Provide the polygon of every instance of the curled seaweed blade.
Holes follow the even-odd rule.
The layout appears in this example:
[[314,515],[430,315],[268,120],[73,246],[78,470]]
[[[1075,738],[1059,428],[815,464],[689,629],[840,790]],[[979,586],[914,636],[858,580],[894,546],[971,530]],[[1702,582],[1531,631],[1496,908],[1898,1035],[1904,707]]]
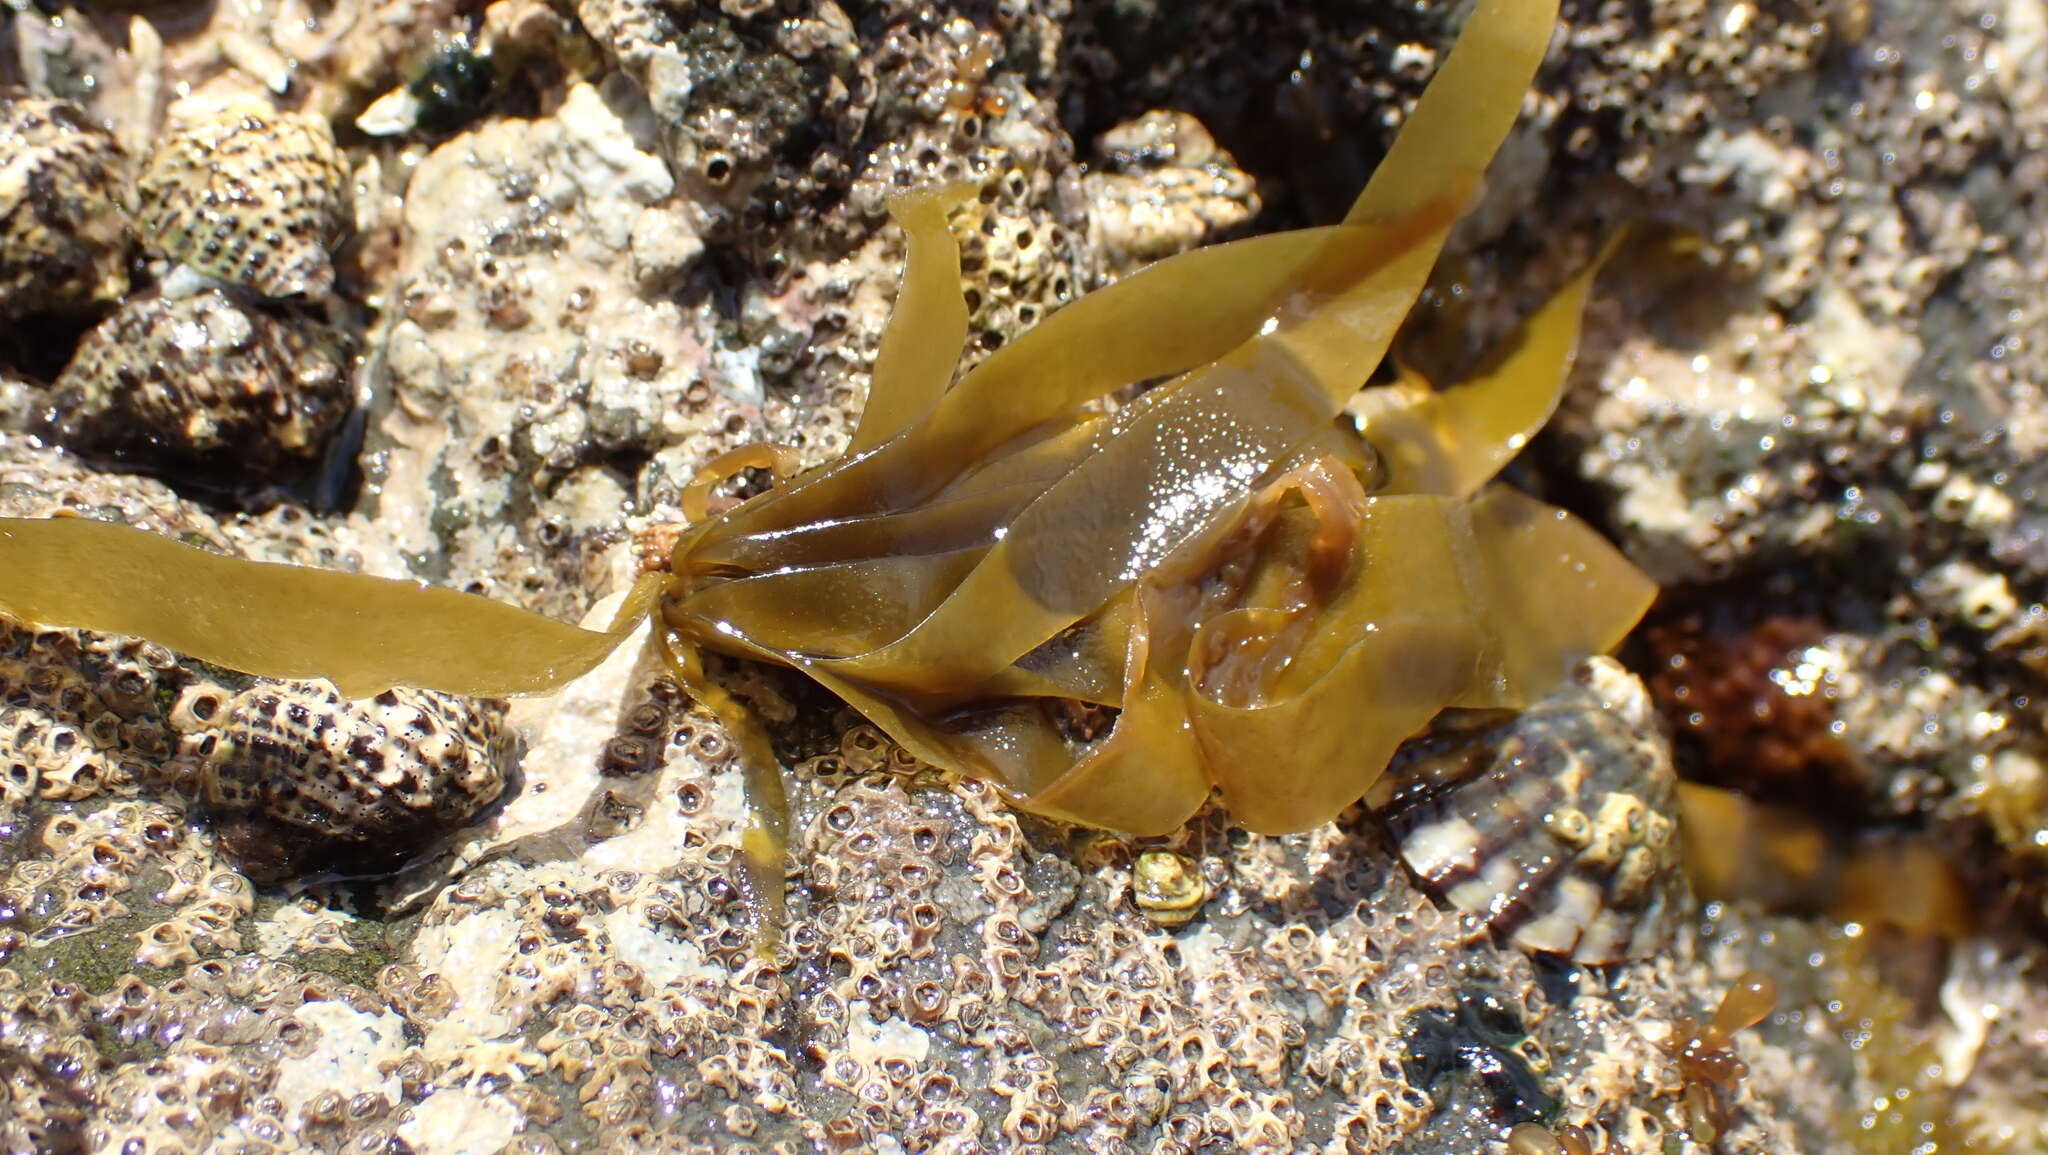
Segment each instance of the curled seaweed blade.
[[1407,217],[1431,202],[1453,194],[1485,170],[1513,124],[1558,22],[1558,0],[1482,0],[1348,215],[1346,223],[1382,222]]
[[[1460,498],[1394,495],[1352,515],[1367,561],[1351,580],[1333,578],[1344,552],[1281,533],[1303,564],[1267,565],[1236,607],[1219,605],[1182,571],[1207,572],[1257,491],[1322,447],[1335,414],[1378,364],[1516,112],[1555,22],[1554,0],[1484,0],[1347,224],[1218,246],[1167,260],[1062,310],[985,361],[893,436],[699,527],[680,542],[672,561],[682,591],[664,611],[677,631],[719,648],[780,660],[810,673],[927,761],[996,780],[1032,810],[1126,830],[1170,827],[1198,804],[1211,775],[1258,829],[1297,829],[1323,821],[1367,786],[1390,749],[1493,667],[1486,590],[1470,571],[1485,562]],[[1258,747],[1301,751],[1282,789],[1248,774]],[[1114,390],[1168,378],[1106,420],[1089,415]],[[1119,708],[1106,738],[1073,717],[1112,704]],[[892,324],[891,341],[931,329],[906,308]],[[1352,726],[1360,702],[1384,705],[1365,727]],[[1445,435],[1421,423],[1414,439],[1434,445]]]
[[1030,762],[998,762],[1002,746],[981,735],[980,756],[1005,769],[1011,795],[1025,808],[1058,819],[1146,836],[1178,830],[1208,797],[1211,786],[1203,753],[1189,724],[1181,655],[1187,650],[1187,624],[1179,607],[1157,591],[1147,590],[1136,596],[1128,633],[1124,697],[1112,733],[1077,756],[1037,717],[1026,715],[1023,731],[1037,747]]
[[959,248],[947,230],[946,213],[975,195],[975,185],[961,183],[902,195],[891,200],[888,210],[908,235],[905,275],[874,364],[868,400],[847,453],[859,455],[889,439],[931,410],[947,390],[966,341],[969,317],[962,290]]
[[[1123,387],[1176,374],[1221,358],[1251,338],[1302,293],[1319,268],[1325,285],[1359,252],[1383,252],[1430,235],[1439,245],[1455,214],[1457,203],[1444,200],[1405,222],[1361,228],[1335,227],[1273,234],[1200,249],[1168,258],[1060,309],[966,374],[924,418],[871,453],[842,460],[749,502],[679,541],[675,557],[676,569],[725,565],[750,543],[809,525],[888,514],[925,502],[970,471],[1005,457],[1010,444],[1035,444],[1042,427],[1080,421],[1084,407]],[[1320,290],[1317,300],[1342,284]]]
[[660,593],[660,577],[643,578],[608,632],[591,631],[475,596],[403,581],[223,557],[141,530],[82,518],[0,519],[0,613],[44,625],[141,636],[210,663],[271,678],[328,678],[346,695],[365,698],[398,684],[484,697],[547,692],[586,672],[620,645]]
[[[1348,350],[1330,349],[1329,315],[1314,305],[1254,337],[1222,360],[1150,392],[1102,441],[1102,445],[1015,516],[1006,533],[944,603],[900,641],[843,663],[849,675],[913,688],[984,677],[1008,665],[1109,601],[1224,512],[1242,503],[1259,481],[1326,426],[1342,399],[1328,385],[1331,374],[1355,370],[1353,389],[1377,361],[1422,284],[1448,226],[1448,219],[1425,219],[1404,235],[1380,230],[1339,230],[1327,260],[1355,278],[1322,300],[1343,318]],[[1376,317],[1378,332],[1350,328]]]
[[1486,675],[1453,705],[1524,708],[1560,684],[1576,661],[1611,650],[1638,622],[1657,596],[1657,585],[1582,519],[1505,486],[1490,486],[1469,504],[1469,518],[1479,563],[1471,568],[1492,645]]
[[1605,253],[1546,302],[1472,376],[1450,388],[1430,393],[1419,383],[1364,394],[1362,432],[1386,460],[1389,475],[1386,493],[1434,493],[1465,497],[1475,493],[1517,454],[1554,413],[1576,352],[1585,304],[1594,280],[1606,258]]
[[[1192,648],[1190,713],[1214,778],[1235,822],[1254,830],[1277,833],[1306,829],[1330,820],[1373,785],[1394,750],[1471,683],[1486,642],[1471,605],[1459,532],[1448,498],[1413,495],[1368,499],[1353,516],[1357,561],[1329,605],[1304,609],[1305,626],[1290,645],[1271,610],[1235,611],[1207,621]],[[1250,692],[1215,678],[1221,658],[1243,662],[1242,649],[1282,642],[1281,667]]]

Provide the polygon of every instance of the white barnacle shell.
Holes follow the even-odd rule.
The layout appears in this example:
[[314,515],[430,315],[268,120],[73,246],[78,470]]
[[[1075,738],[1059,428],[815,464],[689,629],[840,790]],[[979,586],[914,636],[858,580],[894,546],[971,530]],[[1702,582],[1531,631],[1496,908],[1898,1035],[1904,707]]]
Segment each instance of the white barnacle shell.
[[186,100],[171,108],[163,135],[144,161],[138,184],[138,230],[145,244],[158,254],[212,276],[274,298],[325,295],[335,278],[329,254],[350,220],[346,163],[325,120],[309,114],[279,110],[261,99],[237,98],[229,100]]

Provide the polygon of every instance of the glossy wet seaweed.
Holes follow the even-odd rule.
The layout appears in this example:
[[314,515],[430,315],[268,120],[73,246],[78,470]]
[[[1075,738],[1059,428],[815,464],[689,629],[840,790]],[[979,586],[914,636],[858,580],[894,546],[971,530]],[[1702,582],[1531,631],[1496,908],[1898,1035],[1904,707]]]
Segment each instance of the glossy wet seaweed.
[[[757,862],[780,855],[779,777],[753,723],[698,671],[697,648],[795,667],[830,688],[926,762],[996,782],[1025,810],[1140,835],[1175,829],[1215,791],[1240,825],[1276,833],[1322,824],[1365,792],[1398,744],[1447,706],[1519,707],[1550,690],[1574,661],[1617,643],[1654,596],[1651,583],[1583,522],[1491,480],[1550,416],[1571,358],[1592,270],[1574,279],[1468,380],[1440,390],[1412,382],[1367,396],[1360,429],[1339,416],[1380,363],[1517,111],[1555,23],[1556,0],[1487,0],[1479,9],[1343,224],[1244,240],[1173,257],[1065,308],[955,381],[967,329],[957,253],[945,223],[959,188],[916,193],[893,207],[911,242],[905,282],[876,364],[869,404],[846,457],[714,515],[700,486],[666,572],[644,578],[610,632],[587,631],[469,596],[407,583],[221,558],[139,532],[83,520],[0,521],[0,611],[26,621],[144,635],[208,661],[267,676],[327,676],[353,696],[401,683],[481,696],[545,692],[590,669],[651,612],[678,675],[737,727],[764,817],[749,838]],[[759,449],[721,469],[786,461]]]

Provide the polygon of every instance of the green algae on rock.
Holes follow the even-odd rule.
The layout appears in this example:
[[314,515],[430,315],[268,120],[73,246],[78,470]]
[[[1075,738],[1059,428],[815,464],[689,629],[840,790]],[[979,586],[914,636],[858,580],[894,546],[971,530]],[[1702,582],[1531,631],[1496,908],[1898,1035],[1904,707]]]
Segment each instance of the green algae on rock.
[[[484,695],[542,692],[585,672],[658,608],[662,641],[686,657],[697,646],[795,667],[833,690],[926,762],[998,783],[1018,806],[1055,817],[1145,835],[1177,828],[1216,789],[1241,825],[1267,833],[1325,823],[1369,788],[1394,748],[1446,706],[1522,707],[1554,687],[1576,660],[1614,645],[1645,609],[1654,587],[1585,524],[1488,479],[1549,418],[1571,357],[1589,274],[1570,284],[1472,381],[1435,393],[1395,393],[1354,434],[1336,418],[1381,361],[1510,124],[1556,20],[1548,0],[1495,0],[1480,7],[1345,223],[1221,245],[1169,259],[1065,308],[954,382],[952,361],[920,352],[962,345],[958,289],[940,212],[905,205],[912,269],[883,350],[921,350],[890,359],[852,454],[688,529],[663,573],[645,577],[612,631],[587,631],[470,596],[382,579],[231,561],[121,528],[79,520],[0,523],[0,611],[42,623],[143,634],[209,661],[269,676],[325,676],[354,696],[399,684]],[[1076,704],[1115,717],[1099,737],[1070,727]],[[1101,403],[1132,384],[1164,380],[1113,413]]]

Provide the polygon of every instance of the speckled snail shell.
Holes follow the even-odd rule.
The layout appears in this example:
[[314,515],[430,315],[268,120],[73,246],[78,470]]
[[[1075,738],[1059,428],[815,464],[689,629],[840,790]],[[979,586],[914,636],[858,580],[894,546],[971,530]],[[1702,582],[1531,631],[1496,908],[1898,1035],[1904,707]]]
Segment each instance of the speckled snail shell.
[[123,457],[150,468],[191,467],[258,482],[316,461],[352,405],[351,343],[343,333],[313,318],[246,305],[217,290],[174,299],[154,292],[132,295],[115,314],[87,333],[54,387],[46,431],[57,442],[88,453]]
[[14,90],[0,93],[0,317],[69,309],[119,298],[127,289],[125,262],[126,188],[125,159],[117,140],[74,107],[61,101]]
[[1692,902],[1679,859],[1675,770],[1643,684],[1610,658],[1596,657],[1581,665],[1574,679],[1500,727],[1435,735],[1418,742],[1389,774],[1401,784],[1381,811],[1408,867],[1456,908],[1485,917],[1494,929],[1522,948],[1598,965],[1642,958],[1663,948]]
[[187,101],[171,108],[163,135],[143,163],[138,182],[137,227],[144,243],[154,252],[205,274],[275,298],[325,295],[334,284],[330,250],[348,225],[347,165],[325,120],[305,113],[281,111],[258,99],[240,99],[226,102]]
[[447,831],[460,828],[501,794],[513,763],[515,742],[500,703],[400,688],[354,702],[324,682],[261,682],[231,697],[212,685],[188,689],[178,709],[202,723],[197,735],[202,799],[222,821],[224,843],[253,877],[273,877],[305,868],[390,869]]

